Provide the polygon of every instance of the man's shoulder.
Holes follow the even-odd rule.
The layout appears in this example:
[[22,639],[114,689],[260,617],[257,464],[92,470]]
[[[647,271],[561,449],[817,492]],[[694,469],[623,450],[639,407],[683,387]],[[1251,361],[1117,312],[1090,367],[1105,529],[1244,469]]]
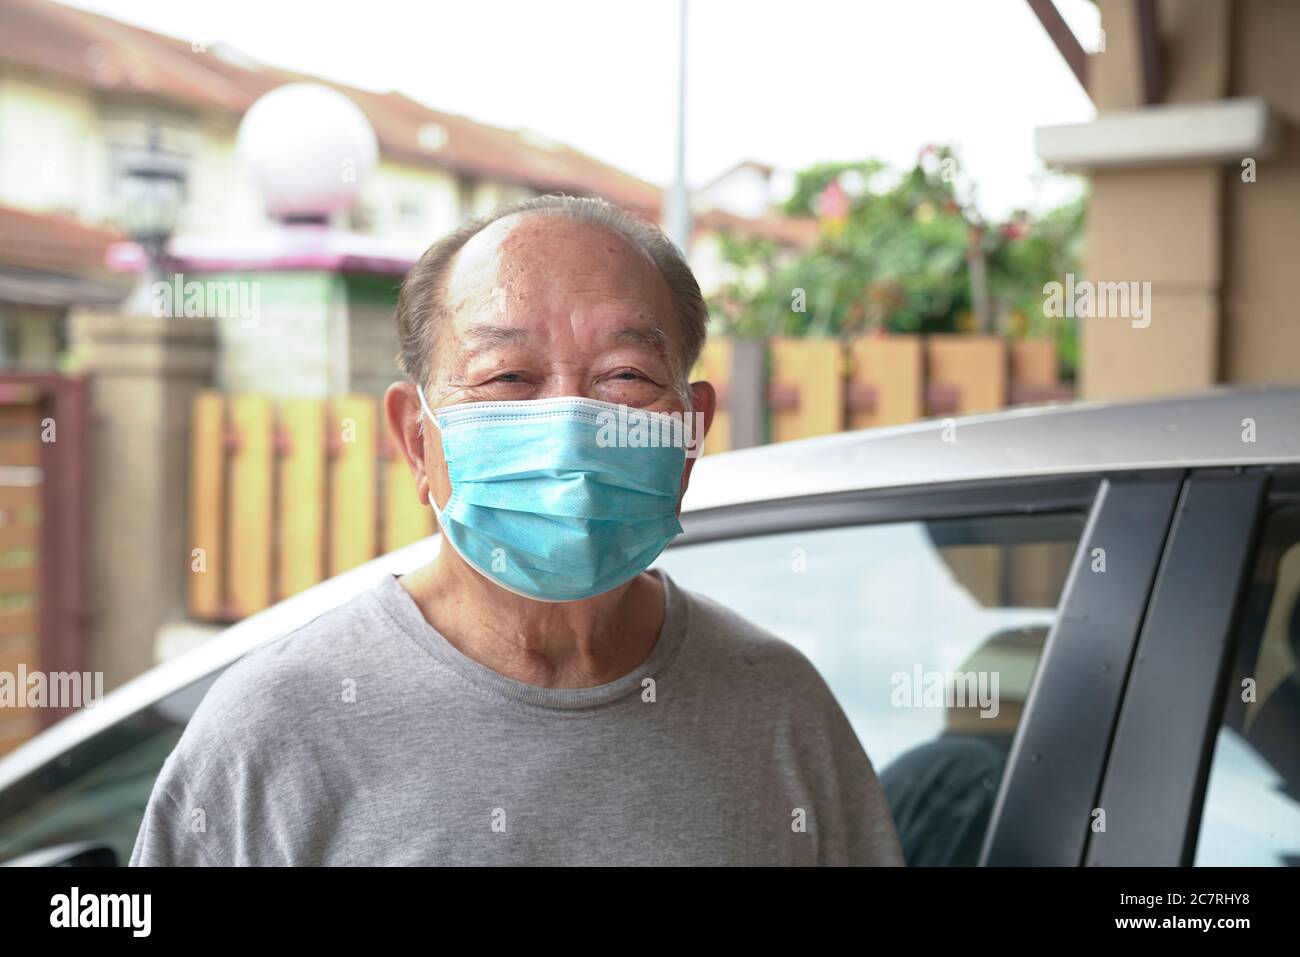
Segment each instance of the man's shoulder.
[[741,681],[772,686],[804,700],[821,699],[830,694],[820,674],[806,655],[792,644],[764,627],[705,595],[678,586],[678,590],[687,598],[690,606],[689,641],[695,653],[706,659],[700,665],[713,669],[720,679],[730,682]]
[[383,642],[399,639],[396,626],[386,621],[382,603],[376,598],[378,587],[355,596],[306,623],[251,649],[229,665],[208,690],[190,723],[195,735],[219,735],[226,738],[257,732],[293,712],[301,721],[305,709],[314,710],[341,695],[341,680],[355,679],[384,660]]

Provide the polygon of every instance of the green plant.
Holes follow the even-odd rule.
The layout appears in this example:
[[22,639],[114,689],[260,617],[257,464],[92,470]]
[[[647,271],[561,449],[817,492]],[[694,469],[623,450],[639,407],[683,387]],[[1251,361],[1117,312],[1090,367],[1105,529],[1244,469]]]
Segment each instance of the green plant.
[[1045,335],[1056,337],[1067,372],[1075,366],[1074,326],[1042,315],[1043,285],[1077,269],[1084,198],[1035,218],[1020,210],[1004,223],[985,222],[973,204],[959,197],[960,163],[951,147],[927,147],[911,169],[895,175],[880,161],[818,164],[800,173],[784,211],[789,215],[816,215],[822,230],[814,247],[792,256],[763,240],[724,235],[719,249],[732,277],[711,298],[711,312],[722,333],[738,337],[854,335],[874,331],[925,333],[987,330],[1012,336]]

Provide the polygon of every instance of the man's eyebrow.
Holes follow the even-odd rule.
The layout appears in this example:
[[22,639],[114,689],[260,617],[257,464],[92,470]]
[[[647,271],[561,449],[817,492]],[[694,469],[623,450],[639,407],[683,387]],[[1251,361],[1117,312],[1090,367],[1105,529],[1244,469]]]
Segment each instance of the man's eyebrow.
[[527,330],[505,326],[486,324],[478,324],[467,329],[458,337],[464,346],[463,357],[467,358],[500,346],[521,344],[532,338],[532,334]]
[[605,338],[614,342],[649,346],[662,353],[669,354],[669,343],[667,335],[661,327],[650,325],[619,328],[608,333]]

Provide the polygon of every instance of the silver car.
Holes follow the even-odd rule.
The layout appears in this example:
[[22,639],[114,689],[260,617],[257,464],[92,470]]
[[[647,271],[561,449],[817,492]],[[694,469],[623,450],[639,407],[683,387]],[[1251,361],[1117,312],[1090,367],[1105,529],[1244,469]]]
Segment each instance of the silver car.
[[[1181,400],[1048,407],[844,434],[705,457],[698,463],[683,510],[684,533],[658,561],[681,585],[714,598],[799,647],[822,672],[859,734],[887,792],[908,862],[917,865],[1300,864],[1300,389],[1227,390]],[[409,571],[432,558],[436,536],[377,559],[245,620],[185,656],[154,668],[0,759],[0,861],[48,864],[122,863],[129,855],[156,775],[209,686],[236,658],[373,586],[382,575]]]

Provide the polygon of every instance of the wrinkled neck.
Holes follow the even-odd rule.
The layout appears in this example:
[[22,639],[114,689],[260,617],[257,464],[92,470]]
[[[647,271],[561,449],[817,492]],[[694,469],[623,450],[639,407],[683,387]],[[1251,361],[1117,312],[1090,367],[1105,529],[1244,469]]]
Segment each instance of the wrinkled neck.
[[587,687],[608,683],[636,669],[651,653],[663,623],[665,598],[661,582],[645,573],[608,592],[579,602],[538,602],[506,591],[473,569],[453,550],[445,547],[432,564],[403,580],[430,624],[467,656],[515,680],[547,687]]

